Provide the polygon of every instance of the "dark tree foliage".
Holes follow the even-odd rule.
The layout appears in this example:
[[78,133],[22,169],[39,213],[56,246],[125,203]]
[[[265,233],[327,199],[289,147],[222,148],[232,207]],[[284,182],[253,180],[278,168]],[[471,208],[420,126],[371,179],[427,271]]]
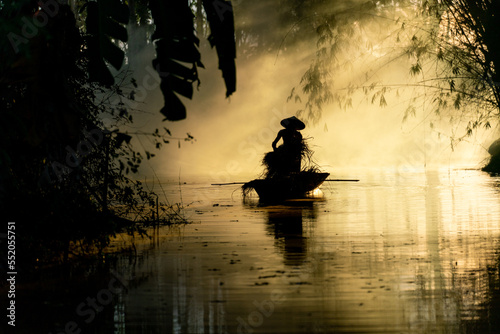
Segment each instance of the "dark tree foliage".
[[497,70],[500,66],[500,46],[497,39],[500,34],[500,27],[498,20],[500,13],[500,5],[499,1],[479,0],[460,1],[442,1],[445,7],[441,24],[446,24],[446,31],[449,43],[440,49],[437,55],[439,59],[448,64],[450,90],[457,90],[464,104],[472,102],[477,106],[479,117],[475,122],[471,122],[468,126],[469,133],[480,125],[488,125],[490,120],[497,121],[500,114],[500,75]]
[[128,23],[129,19],[129,8],[118,0],[107,0],[105,1],[90,1],[85,4],[83,8],[87,13],[86,19],[87,45],[89,52],[89,65],[90,80],[109,86],[114,83],[114,79],[107,67],[106,61],[116,69],[120,69],[123,63],[124,57],[124,51],[119,48],[111,39],[123,42],[127,42],[128,38],[126,28],[122,25]]
[[[147,223],[170,220],[177,214],[172,208],[157,201],[157,196],[128,175],[136,173],[142,162],[153,157],[155,153],[135,151],[130,144],[131,134],[107,130],[102,122],[103,116],[116,121],[115,128],[133,121],[124,102],[128,97],[123,88],[128,83],[136,87],[137,83],[125,73],[113,78],[107,65],[118,69],[122,67],[124,52],[120,47],[128,38],[124,25],[131,15],[126,5],[118,0],[88,1],[81,7],[74,8],[54,0],[40,1],[20,0],[0,3],[0,123],[0,209],[4,220],[17,222],[19,240],[24,251],[17,258],[27,266],[34,264],[68,259],[72,253],[95,248],[101,249],[108,243],[110,236],[122,228],[137,230],[139,225],[132,222]],[[165,71],[161,66],[166,63],[168,74],[163,76],[161,88],[164,94],[185,93],[188,85],[197,80],[197,75],[178,61],[189,60],[196,64],[199,58],[192,27],[192,15],[186,11],[182,16],[180,2],[169,2],[165,8],[157,8],[151,0],[147,5],[158,17],[156,39],[159,52],[155,61],[158,71]],[[168,128],[149,134],[156,149],[173,140]],[[227,60],[222,60],[222,69],[228,84],[228,95],[234,91],[235,74]],[[183,107],[180,102],[162,110],[169,119],[181,119],[179,111]],[[228,39],[227,35],[214,40],[215,48]],[[195,139],[188,134],[186,138],[175,139],[190,141]],[[229,57],[234,67],[234,51]],[[165,20],[175,19],[173,23],[165,24]],[[168,2],[158,1],[156,5],[163,5]],[[79,28],[79,22],[86,23]]]
[[[1,54],[5,57],[1,63],[0,80],[0,98],[2,118],[0,129],[1,142],[0,147],[0,205],[5,219],[18,222],[19,238],[26,250],[27,260],[52,260],[59,252],[68,250],[70,241],[88,237],[100,242],[107,232],[113,231],[112,222],[99,214],[100,208],[91,191],[97,181],[97,171],[103,167],[102,160],[96,156],[100,150],[96,150],[86,161],[101,160],[99,164],[89,165],[72,159],[70,154],[68,159],[74,168],[66,167],[67,148],[75,149],[84,137],[83,129],[94,129],[98,123],[95,115],[100,111],[93,102],[94,92],[89,86],[85,70],[87,59],[80,51],[84,41],[76,26],[73,14],[68,6],[60,4],[43,27],[37,28],[33,22],[39,17],[49,17],[49,9],[40,12],[37,3],[26,1],[3,7],[1,14],[2,22],[9,21],[10,25],[2,34]],[[43,177],[52,163],[59,163],[59,177],[52,172]],[[30,34],[26,33],[27,29],[32,29]],[[90,172],[94,168],[94,176]]]
[[[160,87],[166,103],[160,112],[165,116],[165,120],[175,121],[184,119],[186,115],[186,110],[178,95],[191,99],[193,95],[193,82],[199,83],[197,68],[203,66],[198,48],[200,42],[195,33],[194,16],[189,1],[171,1],[149,0],[147,6],[150,11],[156,28],[151,38],[156,46],[156,58],[152,62],[161,79]],[[113,83],[112,77],[103,60],[105,60],[118,70],[122,66],[124,53],[116,45],[110,42],[109,37],[124,42],[128,41],[126,30],[118,23],[127,23],[129,18],[129,8],[119,0],[101,0],[96,2],[89,1],[86,6],[87,12],[86,29],[90,36],[88,45],[89,51],[89,71],[91,79],[105,85],[109,85]],[[236,50],[234,34],[233,8],[230,1],[218,0],[204,0],[203,5],[211,31],[209,38],[211,45],[216,48],[219,59],[219,67],[222,72],[226,86],[226,98],[236,91],[236,70],[235,66]],[[191,64],[190,68],[183,64]],[[146,14],[143,10],[142,17]]]
[[[197,67],[203,67],[201,60],[201,56],[198,50],[199,40],[195,35],[193,24],[193,15],[187,2],[181,1],[177,1],[167,2],[159,0],[153,0],[149,2],[156,27],[152,39],[155,40],[157,57],[153,63],[161,78],[161,89],[163,93],[165,101],[165,106],[161,111],[166,118],[170,120],[178,120],[186,118],[186,110],[176,93],[185,97],[191,99],[193,95],[193,91],[192,82],[199,81]],[[191,68],[182,65],[181,62],[191,64]]]
[[203,4],[205,11],[206,11],[211,33],[208,38],[211,46],[216,48],[219,61],[219,68],[222,72],[226,87],[226,97],[230,96],[236,90],[236,71],[234,59],[236,58],[236,52],[233,11],[232,6],[230,2],[226,2],[214,0],[203,0]]

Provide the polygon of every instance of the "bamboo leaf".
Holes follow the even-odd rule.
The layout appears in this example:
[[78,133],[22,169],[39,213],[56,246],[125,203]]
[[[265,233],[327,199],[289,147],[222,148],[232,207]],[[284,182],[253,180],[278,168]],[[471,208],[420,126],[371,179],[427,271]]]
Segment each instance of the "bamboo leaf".
[[88,67],[91,81],[95,81],[108,86],[114,83],[114,79],[106,65],[105,60],[111,64],[115,69],[120,69],[123,63],[124,56],[124,52],[109,39],[112,38],[126,43],[128,39],[126,28],[122,25],[128,23],[128,6],[124,5],[118,0],[100,0],[98,1],[89,1],[85,7],[87,11],[86,24],[87,33],[89,34],[87,46],[88,46],[89,62]]

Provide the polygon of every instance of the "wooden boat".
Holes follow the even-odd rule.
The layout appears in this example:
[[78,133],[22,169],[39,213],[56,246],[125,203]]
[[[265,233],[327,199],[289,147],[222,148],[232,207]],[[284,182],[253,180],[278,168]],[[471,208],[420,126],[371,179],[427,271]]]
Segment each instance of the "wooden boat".
[[297,198],[303,198],[307,193],[312,191],[319,187],[326,179],[329,175],[329,173],[312,172],[304,171],[303,172],[293,173],[281,176],[277,176],[263,179],[256,179],[246,183],[242,187],[244,195],[247,195],[252,189],[256,191],[261,201],[264,201]]

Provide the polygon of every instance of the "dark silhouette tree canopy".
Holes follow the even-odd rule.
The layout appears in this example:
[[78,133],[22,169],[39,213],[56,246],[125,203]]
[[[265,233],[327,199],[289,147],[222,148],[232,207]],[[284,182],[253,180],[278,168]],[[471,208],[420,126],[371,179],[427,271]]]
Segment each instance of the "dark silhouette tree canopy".
[[87,2],[82,9],[86,9],[87,13],[86,21],[87,41],[89,52],[89,74],[91,80],[109,86],[114,83],[114,78],[108,69],[105,60],[116,69],[120,69],[124,60],[124,52],[114,43],[109,38],[126,43],[128,39],[126,28],[122,25],[129,23],[129,11],[127,6],[118,0],[106,0],[100,1]]
[[[12,219],[19,222],[20,242],[25,250],[23,258],[27,263],[59,261],[63,258],[67,259],[73,243],[77,241],[98,247],[106,245],[111,235],[125,227],[136,230],[139,222],[147,224],[153,221],[170,220],[173,208],[158,201],[157,196],[128,174],[137,173],[142,162],[156,156],[144,148],[145,153],[137,151],[131,146],[132,133],[121,133],[118,129],[132,122],[132,116],[122,101],[132,98],[125,94],[123,88],[125,79],[137,87],[136,81],[124,70],[114,76],[109,66],[117,70],[123,66],[128,38],[125,26],[132,14],[125,2],[118,0],[86,1],[81,8],[55,0],[22,0],[5,2],[0,0],[0,111],[2,118],[0,125],[0,210],[7,220]],[[168,120],[179,120],[186,116],[185,109],[176,94],[192,98],[192,83],[199,81],[196,69],[201,63],[197,47],[199,40],[194,34],[192,13],[187,1],[151,1],[146,3],[156,22],[156,30],[153,37],[158,53],[153,63],[161,78],[160,88],[165,96],[165,106],[161,111]],[[228,95],[235,91],[234,48],[228,50],[220,44],[228,41],[228,35],[212,32],[214,44],[221,56],[221,67],[228,86]],[[153,133],[133,133],[137,136],[148,135],[156,150],[170,141],[193,141],[194,137],[174,138],[166,127]],[[231,7],[225,5],[220,29],[234,31]],[[114,124],[104,124],[103,118],[110,120]],[[18,210],[27,204],[31,210]],[[207,2],[207,6],[215,6],[214,2]]]
[[[156,45],[157,55],[152,64],[162,79],[160,87],[165,100],[165,106],[160,110],[167,121],[183,120],[186,116],[186,109],[177,94],[191,99],[193,95],[193,83],[200,83],[197,68],[203,66],[198,48],[200,41],[195,34],[194,17],[189,0],[170,1],[150,0],[145,3],[151,13],[156,28],[151,38]],[[125,25],[129,22],[130,14],[129,8],[125,2],[120,0],[101,0],[97,1],[87,1],[75,15],[85,15],[86,42],[89,76],[90,80],[109,87],[115,82],[107,63],[119,71],[124,61],[124,50],[118,46],[128,42],[127,31]],[[55,0],[36,1],[32,0],[19,0],[10,2],[1,2],[3,15],[2,27],[4,39],[2,47],[5,52],[4,66],[8,69],[12,61],[19,56],[19,52],[28,59],[30,50],[37,39],[36,35],[45,33],[43,20],[57,14],[63,6]],[[203,0],[203,7],[211,32],[209,39],[211,46],[216,48],[220,67],[226,87],[226,98],[236,91],[236,70],[235,65],[236,51],[233,9],[230,1],[220,0]],[[35,25],[42,20],[40,30]]]
[[[161,79],[160,87],[164,97],[165,105],[161,110],[166,120],[174,121],[184,119],[186,115],[186,109],[177,94],[191,99],[193,95],[193,82],[200,83],[198,75],[198,67],[203,67],[199,50],[199,38],[195,35],[194,16],[188,0],[173,1],[149,0],[148,5],[156,28],[151,38],[156,44],[156,58],[152,62]],[[110,42],[109,37],[122,42],[127,42],[127,33],[124,27],[119,24],[128,24],[129,16],[128,7],[119,0],[100,0],[86,3],[87,17],[86,22],[87,32],[90,36],[88,44],[89,52],[89,71],[91,79],[108,86],[114,82],[110,72],[103,60],[105,60],[118,70],[122,65],[124,54],[115,44]],[[219,59],[219,68],[222,72],[226,86],[226,98],[236,91],[236,70],[235,66],[236,50],[234,32],[234,22],[232,5],[230,1],[218,0],[204,0],[203,5],[211,31],[209,38],[210,44],[216,48]],[[191,64],[190,68],[183,64]]]

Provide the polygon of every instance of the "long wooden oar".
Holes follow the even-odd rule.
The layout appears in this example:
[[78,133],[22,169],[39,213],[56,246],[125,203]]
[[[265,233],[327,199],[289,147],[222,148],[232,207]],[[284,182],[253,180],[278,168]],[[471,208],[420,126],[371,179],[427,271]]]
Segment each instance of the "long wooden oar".
[[[328,180],[324,180],[324,182],[358,182],[361,180],[357,179],[326,179]],[[248,182],[230,182],[228,183],[215,183],[210,185],[216,185],[220,186],[223,185],[227,185],[244,184]]]

